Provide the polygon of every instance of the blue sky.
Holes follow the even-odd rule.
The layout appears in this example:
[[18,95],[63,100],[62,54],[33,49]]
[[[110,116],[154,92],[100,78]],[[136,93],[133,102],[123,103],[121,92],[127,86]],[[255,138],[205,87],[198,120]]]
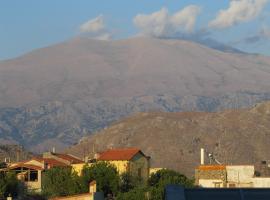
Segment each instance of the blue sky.
[[[234,0],[242,2],[243,9],[238,10],[233,7],[230,0],[205,0],[201,1],[181,0],[110,0],[45,0],[41,1],[33,0],[1,0],[0,5],[0,60],[11,58],[24,54],[34,49],[58,43],[83,34],[88,34],[97,38],[97,34],[104,34],[105,33],[113,39],[121,39],[131,37],[138,34],[146,35],[154,37],[159,37],[174,36],[180,32],[186,35],[194,33],[200,34],[201,30],[207,30],[207,36],[224,43],[228,44],[246,51],[270,55],[270,3],[266,0]],[[220,10],[227,11],[228,16],[235,15],[234,21],[226,21],[226,12],[225,17],[218,14]],[[98,22],[101,26],[93,33],[81,33],[94,30],[86,27]],[[185,13],[180,11],[191,5],[195,5],[197,9],[188,9]],[[162,21],[156,22],[155,16],[168,16]],[[189,15],[192,10],[195,23],[193,24]],[[181,13],[178,18],[170,17],[177,13]],[[88,21],[83,32],[80,27]],[[172,22],[174,19],[180,20],[180,23]],[[160,26],[168,30],[159,31]],[[244,13],[247,9],[252,9],[249,13]],[[150,15],[155,12],[159,12],[153,17]],[[255,6],[258,10],[252,10]],[[95,20],[99,16],[99,22]],[[161,10],[165,8],[168,10]]]

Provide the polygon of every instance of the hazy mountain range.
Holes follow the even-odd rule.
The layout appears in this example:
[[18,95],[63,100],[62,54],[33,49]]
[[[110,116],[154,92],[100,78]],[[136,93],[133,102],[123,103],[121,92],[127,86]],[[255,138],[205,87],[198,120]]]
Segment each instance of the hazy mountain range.
[[213,153],[214,157],[220,162],[224,164],[257,164],[264,160],[269,160],[270,126],[270,102],[266,102],[249,109],[229,110],[214,113],[200,112],[191,112],[169,113],[160,112],[140,113],[124,119],[99,132],[81,140],[80,143],[71,148],[67,151],[80,156],[91,155],[95,152],[103,151],[108,148],[127,147],[140,147],[147,155],[151,156],[151,163],[152,167],[163,167],[177,170],[190,176],[194,176],[194,170],[200,163],[200,148],[205,148],[207,153],[206,158],[206,164],[209,164],[208,153]]
[[101,41],[84,38],[77,38],[72,40],[45,48],[39,49],[17,58],[0,62],[0,136],[2,143],[17,142],[32,150],[44,150],[56,145],[59,149],[77,142],[82,137],[98,130],[121,118],[136,112],[157,111],[177,112],[182,111],[215,111],[227,108],[237,108],[250,106],[255,103],[270,99],[270,57],[240,53],[233,53],[216,50],[194,42],[184,40],[140,38],[112,41]]

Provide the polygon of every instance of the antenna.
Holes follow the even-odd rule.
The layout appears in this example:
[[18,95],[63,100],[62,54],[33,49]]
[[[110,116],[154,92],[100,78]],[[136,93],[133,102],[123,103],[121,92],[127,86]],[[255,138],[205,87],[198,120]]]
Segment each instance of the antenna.
[[221,165],[223,164],[220,162],[214,157],[213,153],[209,153],[208,155],[210,162],[211,165],[213,161],[214,164],[214,162],[220,165]]

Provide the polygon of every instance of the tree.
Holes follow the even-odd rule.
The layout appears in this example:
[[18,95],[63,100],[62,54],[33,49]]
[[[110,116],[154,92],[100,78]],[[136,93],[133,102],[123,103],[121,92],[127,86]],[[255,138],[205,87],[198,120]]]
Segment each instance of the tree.
[[42,190],[44,194],[45,195],[49,197],[60,196],[74,195],[75,194],[81,193],[82,189],[82,184],[81,184],[79,176],[73,171],[71,167],[54,167],[44,172],[43,175]]
[[138,186],[143,185],[143,181],[139,177],[135,177],[130,174],[131,173],[126,172],[120,175],[120,184],[119,188],[120,192],[124,193],[127,192],[128,192]]
[[97,182],[97,191],[102,192],[106,195],[111,194],[117,194],[119,185],[119,176],[115,167],[115,166],[105,162],[98,162],[94,164],[93,163],[90,167],[86,166],[85,166],[82,172],[83,185],[88,188],[89,183],[94,180]]
[[135,188],[132,188],[134,189],[128,191],[128,192],[123,193],[119,193],[116,199],[119,200],[148,200],[147,195],[149,195],[148,188],[143,186],[139,186]]
[[13,196],[13,197],[22,196],[24,195],[26,189],[25,188],[24,184],[18,180],[15,173],[11,172],[0,172],[0,198],[3,198],[8,196],[9,194]]
[[169,184],[173,184],[180,185],[186,188],[189,188],[194,187],[194,181],[190,179],[189,179],[184,175],[172,170],[162,169],[164,170],[160,170],[150,176],[148,183],[151,188],[150,187],[151,200],[159,200],[163,199],[164,195],[164,191],[165,187]]

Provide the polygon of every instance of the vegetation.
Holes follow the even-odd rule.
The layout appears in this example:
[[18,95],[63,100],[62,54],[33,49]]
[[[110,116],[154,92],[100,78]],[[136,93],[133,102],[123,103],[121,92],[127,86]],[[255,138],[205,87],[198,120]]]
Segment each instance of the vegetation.
[[108,163],[104,162],[99,162],[87,167],[85,166],[82,173],[83,186],[85,187],[85,191],[88,191],[88,186],[91,181],[95,180],[97,183],[97,191],[102,192],[107,196],[109,194],[114,194],[114,195],[118,193],[120,180],[117,170],[114,166]]
[[44,195],[49,197],[60,196],[74,195],[75,194],[81,193],[83,186],[81,185],[80,178],[72,169],[71,167],[56,167],[51,169],[44,172],[43,177],[42,191]]
[[164,190],[167,184],[173,184],[180,185],[184,187],[189,188],[194,186],[194,181],[179,173],[172,170],[168,170],[164,169],[160,170],[154,174],[151,175],[146,186],[141,185],[139,186],[135,186],[130,190],[127,192],[122,193],[117,196],[117,200],[133,200],[139,199],[144,200],[142,199],[149,200],[160,200],[164,199]]
[[17,178],[15,173],[10,172],[4,173],[6,172],[0,172],[0,198],[4,198],[10,195],[14,197],[21,196],[23,196],[25,192],[25,188],[23,184]]
[[172,170],[161,170],[151,175],[147,183],[144,182],[136,177],[134,177],[127,173],[122,174],[119,176],[115,167],[109,163],[103,162],[99,162],[89,166],[85,166],[82,172],[82,176],[78,176],[72,169],[71,167],[56,167],[48,170],[43,173],[42,196],[35,194],[26,194],[23,186],[21,182],[17,180],[15,173],[0,173],[0,198],[6,197],[10,194],[14,197],[23,196],[23,199],[43,199],[43,197],[67,196],[77,194],[89,192],[89,183],[95,180],[97,183],[97,192],[104,192],[105,196],[114,196],[118,200],[162,200],[164,197],[164,190],[167,184],[175,184],[190,188],[193,187],[193,180],[189,179],[185,176]]

